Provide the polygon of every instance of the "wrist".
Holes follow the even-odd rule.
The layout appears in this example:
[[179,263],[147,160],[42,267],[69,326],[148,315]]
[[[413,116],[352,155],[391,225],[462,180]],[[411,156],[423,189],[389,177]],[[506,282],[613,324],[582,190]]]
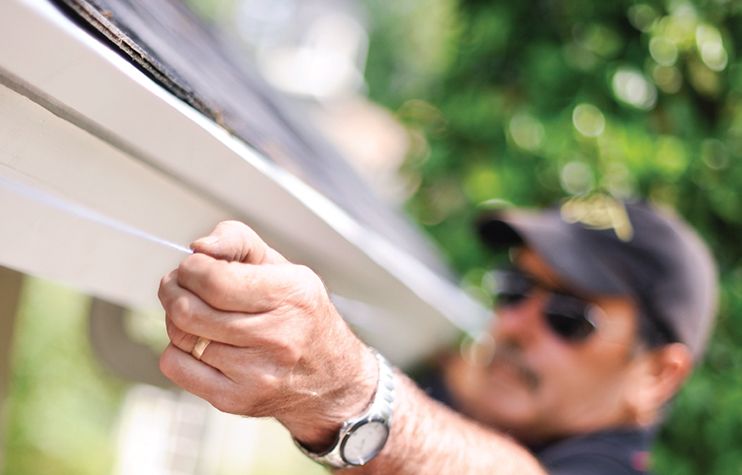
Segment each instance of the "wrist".
[[371,404],[377,387],[379,372],[377,358],[371,349],[359,341],[358,349],[355,353],[354,363],[349,365],[345,376],[338,381],[339,385],[321,396],[321,400],[317,402],[315,410],[303,410],[301,416],[289,421],[282,421],[295,439],[310,450],[320,452],[333,445],[344,422],[364,412]]
[[394,369],[382,355],[374,351],[374,356],[377,362],[377,372],[378,376],[372,401],[364,411],[347,419],[342,423],[332,444],[319,450],[308,447],[298,440],[294,440],[300,450],[310,458],[319,463],[332,468],[341,468],[364,465],[371,461],[382,451],[390,435],[394,407],[395,380]]

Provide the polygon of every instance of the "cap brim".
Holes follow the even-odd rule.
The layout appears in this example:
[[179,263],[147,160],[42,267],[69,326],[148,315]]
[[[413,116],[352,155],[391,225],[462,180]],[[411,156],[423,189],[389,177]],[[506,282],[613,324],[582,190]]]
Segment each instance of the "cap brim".
[[552,269],[569,289],[587,295],[629,295],[631,292],[611,268],[603,263],[601,257],[607,250],[595,250],[595,242],[587,238],[578,227],[562,220],[558,211],[535,213],[507,211],[500,211],[482,215],[477,223],[480,236],[487,245],[494,249],[500,250],[519,245],[524,245],[534,250]]

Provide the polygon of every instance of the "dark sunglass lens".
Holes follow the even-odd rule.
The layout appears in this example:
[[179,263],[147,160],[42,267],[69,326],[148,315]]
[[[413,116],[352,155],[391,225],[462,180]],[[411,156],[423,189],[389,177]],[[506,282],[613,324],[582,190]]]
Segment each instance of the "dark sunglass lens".
[[533,281],[526,275],[516,270],[508,270],[506,271],[498,271],[494,273],[495,281],[495,286],[496,306],[503,307],[517,305],[527,298],[534,286]]
[[534,282],[529,277],[522,273],[515,270],[509,270],[507,271],[498,271],[494,273],[494,282],[495,286],[494,290],[496,298],[496,305],[503,306],[514,305],[523,301],[532,290],[534,286]]
[[496,305],[501,307],[505,307],[519,304],[521,302],[528,296],[524,293],[512,292],[501,292],[496,295]]
[[578,341],[582,341],[588,337],[594,330],[592,323],[583,317],[566,315],[550,312],[546,314],[550,328],[563,339],[574,342]]
[[578,299],[566,296],[554,295],[550,300],[545,311],[545,315],[550,328],[558,335],[566,340],[574,342],[585,340],[595,329],[595,327],[588,317],[590,304]]

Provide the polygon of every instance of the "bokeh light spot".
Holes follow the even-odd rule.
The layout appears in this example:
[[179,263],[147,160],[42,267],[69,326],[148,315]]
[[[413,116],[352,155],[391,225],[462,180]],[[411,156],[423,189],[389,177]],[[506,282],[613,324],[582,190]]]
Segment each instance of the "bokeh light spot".
[[560,182],[563,189],[567,192],[574,195],[586,193],[593,188],[594,180],[594,176],[592,171],[589,166],[582,162],[578,161],[571,161],[562,168],[560,175]]
[[728,56],[721,43],[707,43],[702,46],[701,51],[701,57],[705,64],[711,69],[715,71],[721,71],[726,67],[728,60]]
[[697,91],[704,95],[713,97],[719,93],[721,86],[718,74],[699,61],[695,60],[688,63],[689,81]]
[[705,165],[714,170],[721,170],[727,168],[730,160],[729,153],[725,144],[721,141],[717,139],[707,139],[702,143],[701,152],[702,159]]
[[544,129],[541,123],[533,117],[524,113],[519,113],[512,118],[509,124],[508,130],[513,141],[519,148],[529,151],[536,151],[541,146],[544,136]]
[[645,32],[649,31],[658,18],[658,14],[654,8],[646,4],[637,4],[632,6],[628,10],[628,18],[632,25],[639,30]]
[[657,92],[656,87],[645,78],[643,74],[636,70],[627,68],[619,68],[613,76],[612,81],[612,85],[613,91],[617,99],[627,104],[642,110],[650,110],[655,106],[657,98]]
[[663,18],[658,24],[658,29],[667,39],[675,44],[682,50],[692,47],[694,40],[694,35],[698,20],[698,16],[694,6],[688,3],[682,2],[678,2],[672,9],[672,14]]
[[469,198],[471,202],[480,203],[496,197],[502,194],[499,174],[488,164],[479,164],[469,168],[464,178],[464,182],[463,191]]
[[590,104],[582,103],[584,104],[579,104],[573,109],[572,119],[574,127],[583,135],[589,137],[596,137],[602,134],[605,129],[605,118],[602,112],[596,107]]
[[671,66],[676,62],[678,55],[678,51],[676,45],[662,36],[658,36],[651,39],[649,45],[649,50],[652,57],[658,64],[665,66]]
[[657,141],[657,150],[655,160],[655,165],[659,171],[669,178],[677,178],[686,170],[688,163],[688,159],[685,150],[683,141],[674,136],[661,136]]
[[671,94],[678,92],[682,85],[682,75],[676,66],[659,66],[659,65],[653,68],[652,75],[656,84],[663,92]]
[[710,69],[714,71],[721,71],[726,68],[728,61],[728,55],[723,43],[721,34],[718,29],[711,25],[707,24],[700,24],[696,30],[696,44],[701,58],[704,64]]

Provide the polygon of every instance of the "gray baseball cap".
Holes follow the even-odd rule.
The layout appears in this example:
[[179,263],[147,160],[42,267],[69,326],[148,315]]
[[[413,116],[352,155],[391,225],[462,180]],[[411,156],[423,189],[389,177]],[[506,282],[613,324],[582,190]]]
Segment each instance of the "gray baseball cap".
[[652,319],[653,324],[667,333],[670,339],[687,344],[697,361],[702,356],[715,318],[718,297],[716,267],[708,249],[694,231],[680,219],[643,202],[623,202],[601,193],[566,201],[559,206],[538,212],[508,209],[495,210],[483,213],[477,223],[480,236],[486,244],[498,250],[524,244],[537,252],[573,291],[589,296],[629,296],[639,305],[641,318]]

